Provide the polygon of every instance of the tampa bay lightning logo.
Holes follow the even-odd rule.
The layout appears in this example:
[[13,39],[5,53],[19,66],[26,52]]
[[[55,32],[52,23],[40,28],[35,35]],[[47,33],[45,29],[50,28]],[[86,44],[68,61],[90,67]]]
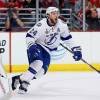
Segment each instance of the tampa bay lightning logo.
[[57,37],[55,37],[59,34],[58,33],[54,33],[54,34],[47,35],[46,37],[47,37],[44,42],[48,45],[52,45],[57,39]]

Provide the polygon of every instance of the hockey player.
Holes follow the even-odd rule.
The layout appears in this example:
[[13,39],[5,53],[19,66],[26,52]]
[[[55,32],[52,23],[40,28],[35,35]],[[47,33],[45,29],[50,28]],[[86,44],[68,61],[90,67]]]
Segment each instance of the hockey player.
[[32,79],[36,79],[38,76],[42,76],[42,75],[46,74],[47,71],[50,63],[51,58],[50,57],[50,52],[56,50],[57,50],[57,48],[60,44],[60,40],[64,41],[66,44],[68,43],[70,47],[73,52],[73,58],[77,61],[81,59],[82,57],[81,49],[80,46],[75,46],[72,40],[72,36],[69,32],[67,25],[67,24],[60,19],[59,18],[59,9],[55,7],[48,7],[46,11],[46,18],[44,18],[40,21],[36,23],[36,25],[31,28],[27,33],[26,37],[27,49],[27,53],[29,62],[29,66],[28,70],[24,73],[20,75],[12,77],[12,90],[15,90],[18,84],[20,84],[19,89],[19,93],[23,93],[27,92],[27,88],[29,84]]

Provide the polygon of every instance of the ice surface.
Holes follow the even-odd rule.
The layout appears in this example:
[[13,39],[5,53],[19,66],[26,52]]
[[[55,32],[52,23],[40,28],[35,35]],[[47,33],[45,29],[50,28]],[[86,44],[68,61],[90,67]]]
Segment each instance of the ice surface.
[[[30,87],[29,85],[29,90],[27,94],[23,95],[16,93],[18,92],[13,93],[11,98],[9,99],[12,100],[100,100],[100,74],[93,72],[89,72],[85,73],[81,72],[50,72],[45,75],[45,76],[41,78],[36,80],[32,80]],[[1,96],[2,94],[2,93],[0,94]],[[1,88],[0,90],[1,92]],[[10,76],[11,78],[11,75]]]

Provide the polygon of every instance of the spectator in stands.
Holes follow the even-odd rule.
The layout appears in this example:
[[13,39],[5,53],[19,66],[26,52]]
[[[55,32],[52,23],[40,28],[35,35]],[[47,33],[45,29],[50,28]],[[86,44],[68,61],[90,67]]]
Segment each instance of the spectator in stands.
[[[0,0],[0,8],[5,8],[6,6],[6,2],[5,4],[4,0]],[[0,19],[0,31],[2,31],[2,27],[4,26],[3,21],[4,23],[5,19]],[[4,18],[4,15],[1,14],[5,12],[5,10],[3,11],[4,10],[0,10],[0,18]]]
[[100,8],[100,0],[89,0],[91,4],[91,5],[94,9],[94,6],[96,8]]
[[[26,10],[20,12],[24,13],[32,13],[34,7],[35,9],[36,7],[36,0],[25,0],[23,3],[23,8],[29,8]],[[32,9],[31,10],[31,8],[32,8]]]
[[83,20],[82,22],[83,18],[83,0],[76,0],[74,8],[74,14],[81,20],[79,24],[82,25]]
[[[62,10],[63,8],[66,9],[67,7],[67,9],[71,9],[73,13],[74,9],[75,11],[75,6],[74,8],[76,1],[79,1],[77,0],[59,0],[59,4],[60,10],[61,13],[65,14],[69,13],[68,10],[66,11],[67,10]],[[66,16],[65,15],[65,17],[66,17]]]
[[61,9],[64,8],[69,8],[73,9],[75,2],[74,4],[75,0],[59,0],[59,6]]
[[73,6],[74,6],[77,0],[69,0],[69,1],[72,5]]
[[6,7],[6,3],[2,0],[0,0],[0,8],[2,8]]
[[[24,21],[27,22],[29,22],[25,24],[26,28],[28,25],[28,27],[32,27],[34,23],[33,21],[37,21],[35,19],[36,15],[34,14],[36,14],[35,10],[32,9],[36,9],[36,0],[25,0],[23,4],[23,8],[27,8],[28,9],[21,12],[26,14],[22,17],[24,17]],[[33,23],[32,24],[32,22],[33,22]]]
[[21,8],[23,8],[23,4],[25,0],[17,0],[15,1],[16,7]]
[[[59,4],[60,12],[64,17],[68,19],[69,17],[70,19],[70,10],[72,9],[70,5],[70,0],[59,0]],[[66,9],[68,10],[65,10]]]
[[77,0],[74,7],[75,9],[74,10],[77,15],[82,9],[83,7],[83,0]]
[[68,0],[59,0],[59,6],[60,10],[63,8],[69,8],[69,4]]
[[40,4],[40,8],[47,8],[51,6],[56,7],[58,6],[56,0],[41,0]]
[[36,0],[25,0],[23,4],[23,8],[28,8],[28,10],[25,10],[22,12],[26,13],[24,12],[28,13],[32,13],[33,10],[30,8],[36,8]]
[[[24,25],[24,24],[19,15],[19,8],[23,6],[22,5],[23,0],[9,0],[9,2],[7,4],[8,10],[6,19],[5,23],[6,31],[13,30],[11,31],[16,31],[14,30],[18,28],[16,27],[18,27],[22,28]],[[20,2],[19,4],[17,3]]]
[[20,18],[18,14],[19,14],[19,11],[14,8],[9,8],[8,13],[8,14],[5,24],[6,27],[6,31],[12,30],[12,32],[14,28],[14,31],[17,27],[21,27],[21,29],[24,25],[24,24]]
[[87,11],[91,9],[92,8],[97,9],[95,8],[100,8],[100,0],[86,0],[86,5],[85,3],[86,9],[85,7],[86,11]]
[[26,8],[36,8],[36,0],[25,0],[23,4],[23,7]]
[[9,0],[8,6],[11,7],[15,7],[22,8],[23,6],[23,4],[24,0]]
[[88,10],[86,13],[86,22],[89,26],[88,29],[91,30],[100,30],[100,23],[98,18],[98,14],[97,10],[92,8],[93,9]]

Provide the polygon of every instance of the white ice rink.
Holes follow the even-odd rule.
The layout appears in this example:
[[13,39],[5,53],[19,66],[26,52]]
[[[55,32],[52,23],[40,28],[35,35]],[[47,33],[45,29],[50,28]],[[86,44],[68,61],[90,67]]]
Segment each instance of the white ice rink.
[[[50,72],[48,73],[43,77],[39,79],[35,80],[32,81],[30,87],[29,85],[29,90],[27,94],[23,95],[16,93],[14,93],[12,97],[9,100],[100,100],[100,74],[99,74],[95,72],[89,72],[85,73],[81,72]],[[7,100],[9,99],[5,99]]]

